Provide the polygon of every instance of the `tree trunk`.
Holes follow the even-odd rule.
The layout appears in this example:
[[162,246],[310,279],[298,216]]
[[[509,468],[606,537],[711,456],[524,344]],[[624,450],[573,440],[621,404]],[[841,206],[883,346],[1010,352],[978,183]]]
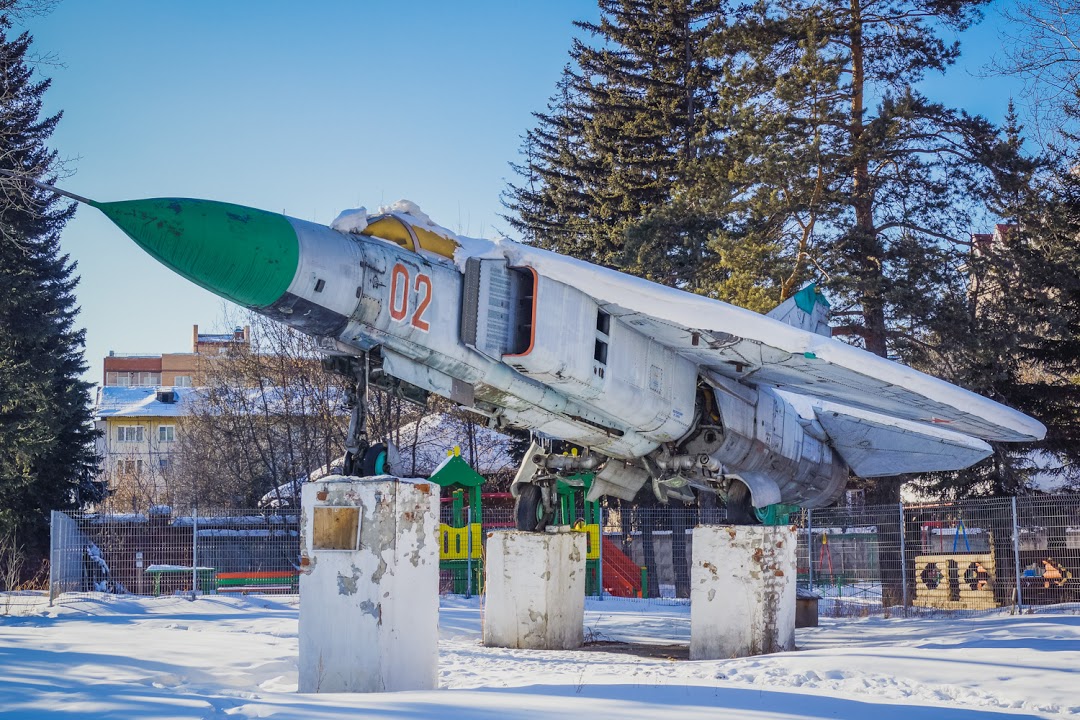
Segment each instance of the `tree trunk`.
[[883,254],[876,235],[874,223],[874,198],[869,169],[868,148],[865,147],[863,117],[865,110],[865,64],[861,7],[862,0],[851,0],[851,23],[849,33],[851,56],[852,93],[850,135],[853,165],[853,180],[852,203],[855,219],[852,237],[857,246],[858,261],[862,266],[859,272],[863,327],[861,334],[867,350],[882,357],[887,355],[884,300],[881,296],[883,267]]

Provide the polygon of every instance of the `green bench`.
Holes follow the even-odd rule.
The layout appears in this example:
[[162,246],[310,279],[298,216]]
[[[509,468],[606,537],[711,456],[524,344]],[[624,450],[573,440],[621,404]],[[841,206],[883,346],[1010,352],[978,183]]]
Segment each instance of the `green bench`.
[[216,577],[216,587],[218,593],[264,593],[271,592],[294,593],[298,592],[299,574],[295,571],[253,571],[251,572],[217,572]]
[[[162,577],[178,577],[182,582],[187,581],[189,588],[194,568],[183,566],[158,564],[148,566],[144,571],[151,577],[152,587],[152,596],[159,596],[161,592]],[[196,567],[194,571],[198,586],[198,590],[203,593],[213,593],[216,588],[215,576],[217,569],[210,567]]]

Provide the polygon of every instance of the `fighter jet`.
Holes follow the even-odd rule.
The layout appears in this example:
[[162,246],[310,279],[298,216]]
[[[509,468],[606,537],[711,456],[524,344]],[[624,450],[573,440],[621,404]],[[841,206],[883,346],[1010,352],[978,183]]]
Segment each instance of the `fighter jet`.
[[825,297],[813,286],[806,287],[767,316],[516,242],[469,240],[438,226],[409,204],[372,217],[360,212],[330,227],[266,211],[216,201],[170,198],[100,203],[63,192],[100,210],[150,255],[180,275],[222,297],[316,338],[328,365],[348,377],[353,409],[348,438],[347,473],[394,472],[394,449],[367,439],[364,400],[369,385],[421,404],[433,392],[483,416],[492,428],[524,428],[536,437],[564,440],[580,448],[578,453],[553,453],[534,441],[513,483],[518,529],[540,530],[552,521],[556,480],[593,472],[589,500],[605,495],[630,500],[646,486],[663,502],[715,491],[726,501],[731,521],[754,522],[757,510],[778,502],[811,508],[829,505],[842,494],[850,474],[868,477],[963,469],[992,454],[989,442],[1028,442],[1044,438],[1045,426],[1026,415],[948,383],[830,338]]

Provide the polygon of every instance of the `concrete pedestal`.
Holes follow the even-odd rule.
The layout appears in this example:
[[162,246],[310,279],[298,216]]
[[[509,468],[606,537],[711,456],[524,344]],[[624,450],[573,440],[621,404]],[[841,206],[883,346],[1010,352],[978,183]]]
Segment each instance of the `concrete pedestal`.
[[691,571],[691,659],[719,659],[748,656],[794,649],[794,629],[796,590],[796,529],[788,526],[703,526],[693,529],[693,565]]
[[332,476],[303,486],[302,502],[299,637],[299,692],[373,692],[437,688],[438,628],[438,486],[421,481],[403,480],[386,476],[367,478]]
[[531,649],[575,649],[583,644],[583,633],[587,539],[583,532],[544,533],[515,531],[496,531],[488,534],[485,565],[486,571],[483,641],[486,646]]

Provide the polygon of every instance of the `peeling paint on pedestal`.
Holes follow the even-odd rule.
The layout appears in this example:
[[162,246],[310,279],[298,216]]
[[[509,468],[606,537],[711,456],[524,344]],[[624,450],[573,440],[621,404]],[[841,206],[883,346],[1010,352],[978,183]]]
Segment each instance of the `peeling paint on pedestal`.
[[531,649],[573,649],[581,646],[583,641],[586,535],[578,532],[542,533],[515,531],[496,531],[488,534],[485,566],[486,572],[483,641],[486,646]]
[[[437,687],[438,627],[438,487],[425,482],[388,477],[364,478],[334,476],[304,485],[302,502],[299,649],[299,692],[372,692],[433,689]],[[354,549],[315,548],[314,507],[360,508],[359,530]]]
[[794,626],[796,591],[796,528],[783,526],[701,526],[693,530],[694,563],[691,572],[691,659],[719,659],[763,654],[794,649]]

